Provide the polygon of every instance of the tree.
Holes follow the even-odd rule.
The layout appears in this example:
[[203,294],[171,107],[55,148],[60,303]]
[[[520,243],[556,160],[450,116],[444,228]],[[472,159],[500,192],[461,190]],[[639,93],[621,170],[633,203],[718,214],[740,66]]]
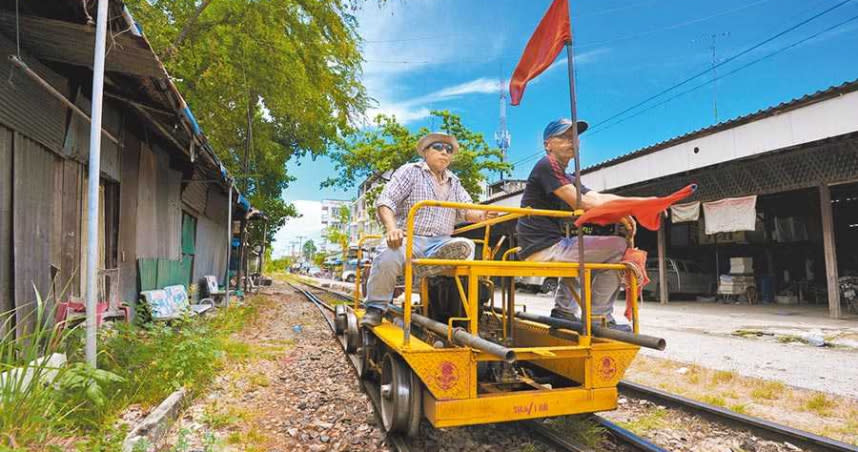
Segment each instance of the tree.
[[[372,176],[378,176],[389,170],[394,170],[402,165],[420,159],[415,150],[416,144],[420,137],[430,132],[427,128],[422,128],[415,133],[399,123],[396,118],[379,114],[374,120],[374,127],[354,132],[338,143],[329,155],[335,164],[337,175],[322,182],[322,187],[337,187],[345,189],[354,187],[355,183]],[[449,168],[460,178],[463,186],[476,201],[481,193],[480,183],[485,180],[484,171],[509,173],[511,167],[510,163],[501,162],[502,154],[499,149],[489,147],[482,134],[474,132],[464,126],[459,116],[447,111],[432,111],[431,115],[441,120],[440,130],[456,137],[461,146]],[[370,206],[380,190],[379,186],[375,192],[367,195]]]
[[362,0],[126,0],[127,5],[145,28],[145,33],[191,107],[219,157],[238,181],[238,187],[254,206],[265,212],[271,220],[266,237],[262,238],[262,227],[251,230],[251,243],[269,242],[287,217],[297,216],[297,211],[281,199],[281,193],[293,179],[286,173],[286,161],[295,156],[323,154],[338,137],[351,132],[350,124],[366,109],[367,95],[358,77],[361,62],[355,18],[352,13]]
[[317,248],[313,240],[307,240],[303,245],[302,249],[304,258],[308,261],[312,261],[317,251]]

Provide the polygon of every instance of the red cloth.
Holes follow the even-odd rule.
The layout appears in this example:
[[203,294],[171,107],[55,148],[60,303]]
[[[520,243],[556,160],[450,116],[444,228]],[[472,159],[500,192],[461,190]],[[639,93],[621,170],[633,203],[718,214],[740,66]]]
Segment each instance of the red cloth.
[[571,40],[571,28],[569,14],[568,0],[554,0],[531,37],[513,74],[509,86],[511,105],[518,105],[523,95],[527,82],[537,76],[551,65],[567,41]]
[[691,184],[667,196],[643,200],[628,200],[624,199],[611,201],[587,211],[574,224],[580,228],[583,224],[589,223],[604,225],[618,223],[623,217],[631,215],[635,217],[641,226],[654,231],[659,229],[661,222],[661,214],[673,204],[693,194],[697,188],[696,184]]
[[631,265],[634,275],[627,274],[626,287],[626,298],[625,317],[631,321],[633,316],[631,300],[632,294],[630,288],[632,283],[627,279],[634,276],[638,282],[638,303],[640,303],[640,296],[644,287],[650,282],[646,269],[647,252],[636,248],[628,248],[624,254],[621,263],[627,264]]

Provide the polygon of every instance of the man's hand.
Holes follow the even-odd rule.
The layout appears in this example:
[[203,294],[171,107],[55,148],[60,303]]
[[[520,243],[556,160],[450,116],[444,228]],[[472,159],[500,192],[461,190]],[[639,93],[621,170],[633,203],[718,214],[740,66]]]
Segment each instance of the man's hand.
[[621,221],[622,226],[625,228],[628,233],[628,237],[632,237],[636,236],[637,224],[635,220],[632,216],[625,216]]
[[405,237],[405,232],[398,228],[393,228],[388,230],[385,236],[386,242],[390,249],[396,249],[400,247]]

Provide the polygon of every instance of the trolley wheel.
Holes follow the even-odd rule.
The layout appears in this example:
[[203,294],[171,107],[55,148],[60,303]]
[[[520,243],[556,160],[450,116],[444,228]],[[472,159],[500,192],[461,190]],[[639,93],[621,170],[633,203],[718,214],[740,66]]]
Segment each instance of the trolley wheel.
[[335,306],[335,318],[334,322],[335,326],[335,331],[337,335],[343,334],[346,329],[347,323],[346,317],[347,309],[345,305],[341,304]]
[[372,363],[377,362],[378,350],[378,340],[369,328],[360,328],[361,340],[361,346],[357,353],[359,360],[359,364],[358,371],[360,378],[365,379],[369,378],[373,372]]
[[385,430],[390,433],[399,433],[412,436],[417,434],[422,416],[422,387],[419,380],[401,358],[389,353],[383,359],[380,381],[381,416]]
[[360,330],[357,318],[353,311],[349,311],[346,315],[346,349],[347,353],[355,353],[359,348],[361,344]]

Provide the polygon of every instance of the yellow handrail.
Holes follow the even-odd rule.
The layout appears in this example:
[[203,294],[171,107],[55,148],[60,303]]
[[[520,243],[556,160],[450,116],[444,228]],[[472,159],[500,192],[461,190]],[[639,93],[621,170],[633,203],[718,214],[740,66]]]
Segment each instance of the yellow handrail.
[[[470,268],[481,266],[499,266],[516,268],[534,266],[534,262],[486,261],[475,260],[467,261],[451,259],[413,259],[414,225],[417,212],[423,208],[432,207],[501,212],[507,214],[457,229],[454,233],[464,232],[527,216],[540,216],[556,218],[574,218],[583,215],[584,210],[563,211],[464,203],[430,200],[416,202],[409,210],[406,222],[405,261],[405,299],[403,305],[403,316],[404,330],[403,343],[406,347],[410,345],[413,279],[413,265],[466,266]],[[589,345],[591,340],[591,274],[593,270],[608,270],[631,271],[626,264],[539,262],[540,268],[553,268],[574,269],[585,272],[584,288],[585,334],[581,339],[582,345]],[[632,307],[635,314],[637,309],[636,299],[637,295],[636,290],[632,295]],[[637,332],[637,316],[633,315],[634,329]],[[470,300],[473,308],[479,304],[475,300]],[[469,311],[468,316],[474,316]]]
[[358,309],[360,304],[361,294],[361,271],[362,249],[364,243],[369,240],[382,239],[382,235],[367,235],[362,237],[358,240],[357,259],[355,274],[354,301],[354,309]]

